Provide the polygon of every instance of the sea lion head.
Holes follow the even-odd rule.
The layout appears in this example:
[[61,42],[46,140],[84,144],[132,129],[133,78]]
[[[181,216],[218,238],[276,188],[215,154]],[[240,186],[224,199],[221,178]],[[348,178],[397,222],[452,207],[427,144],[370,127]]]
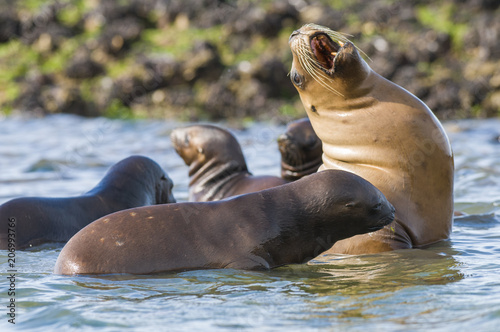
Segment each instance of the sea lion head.
[[308,118],[304,118],[291,122],[287,127],[286,132],[278,137],[278,145],[281,155],[282,178],[286,180],[293,181],[310,174],[316,172],[319,167],[322,163],[322,142],[315,133]]
[[203,124],[199,124],[176,129],[171,132],[171,140],[176,151],[188,166],[198,169],[202,166],[209,162],[216,164],[225,164],[229,162],[237,163],[246,169],[246,163],[240,146],[234,136],[226,130],[213,125]]
[[161,169],[161,172],[158,173],[157,180],[155,188],[155,204],[159,204],[176,203],[173,193],[173,189],[174,183],[169,177],[166,172]]
[[312,194],[308,196],[307,210],[315,214],[324,209],[323,218],[319,222],[319,228],[323,234],[330,234],[329,228],[334,227],[339,238],[347,238],[356,235],[376,231],[391,223],[394,219],[395,209],[380,190],[364,179],[352,173],[338,170],[325,170],[295,182],[300,183],[302,188],[309,193],[307,186],[311,189]]
[[289,44],[293,55],[293,61],[290,76],[292,82],[298,91],[304,104],[309,106],[312,112],[316,112],[317,107],[323,103],[321,99],[342,98],[350,96],[356,90],[356,86],[361,84],[371,70],[359,54],[357,47],[342,34],[325,27],[314,24],[307,24],[292,33],[289,40]]
[[98,190],[103,187],[112,187],[123,192],[130,192],[130,196],[136,197],[140,196],[139,193],[144,192],[147,198],[144,204],[148,205],[174,203],[176,202],[172,192],[173,186],[173,182],[162,168],[154,161],[148,157],[137,155],[133,155],[122,160],[111,167],[104,178],[101,181],[93,190]]

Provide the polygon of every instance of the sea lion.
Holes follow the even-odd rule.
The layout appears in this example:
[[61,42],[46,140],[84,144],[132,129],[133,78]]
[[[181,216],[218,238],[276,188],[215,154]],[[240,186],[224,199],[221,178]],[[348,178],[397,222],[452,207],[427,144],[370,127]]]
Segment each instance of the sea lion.
[[452,150],[447,137],[440,123],[427,106],[412,94],[374,72],[362,58],[354,45],[341,34],[315,24],[308,24],[290,34],[289,44],[293,54],[293,61],[290,77],[298,92],[314,130],[323,143],[323,164],[319,169],[338,169],[352,172],[364,178],[381,190],[396,209],[395,223],[369,236],[361,235],[336,243],[330,252],[353,254],[378,252],[402,248],[422,247],[447,238],[451,232],[453,209],[453,178],[454,170]]
[[220,200],[228,197],[262,190],[286,183],[283,179],[273,176],[254,176],[249,172],[240,146],[236,139],[229,131],[213,125],[199,124],[176,129],[171,132],[171,140],[176,151],[189,167],[189,201],[211,201]]
[[80,196],[59,198],[31,197],[24,197],[11,200],[0,206],[0,249],[8,249],[9,239],[14,238],[16,250],[33,246],[48,242],[66,242],[77,232],[91,222],[105,215],[121,210],[140,206],[175,202],[172,192],[173,183],[160,166],[151,159],[141,156],[131,156],[112,166],[101,181],[90,191]]
[[147,274],[180,270],[225,268],[246,269],[268,269],[287,264],[306,262],[330,247],[336,241],[353,235],[377,230],[391,222],[394,217],[394,209],[381,192],[367,181],[349,172],[330,170],[311,175],[284,185],[261,191],[214,202],[191,202],[135,208],[114,213],[91,223],[70,239],[59,255],[54,270],[56,274],[101,274],[118,273]]
[[288,124],[286,132],[278,137],[278,144],[281,155],[281,177],[288,181],[294,181],[307,175],[317,172],[318,168],[322,165],[322,145],[321,141],[315,133],[308,118],[304,118],[292,122]]

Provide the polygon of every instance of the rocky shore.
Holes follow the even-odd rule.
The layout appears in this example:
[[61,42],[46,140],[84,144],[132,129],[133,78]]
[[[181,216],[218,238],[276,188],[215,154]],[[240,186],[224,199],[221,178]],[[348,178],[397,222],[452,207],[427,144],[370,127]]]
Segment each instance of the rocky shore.
[[492,0],[396,1],[351,1],[287,0],[269,1],[176,0],[6,1],[0,1],[0,104],[2,113],[26,112],[38,115],[60,113],[127,118],[146,117],[174,117],[180,120],[252,119],[285,121],[304,114],[300,100],[287,75],[292,60],[287,41],[291,32],[305,23],[317,23],[351,35],[350,39],[365,52],[373,69],[383,76],[406,88],[424,101],[440,119],[489,117],[500,116],[500,2]]

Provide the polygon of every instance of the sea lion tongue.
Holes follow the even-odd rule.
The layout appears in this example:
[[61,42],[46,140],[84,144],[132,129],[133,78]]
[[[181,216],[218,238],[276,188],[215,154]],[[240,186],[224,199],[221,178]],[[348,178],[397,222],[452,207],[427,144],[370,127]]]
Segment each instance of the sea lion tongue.
[[335,42],[327,35],[323,33],[318,33],[313,36],[310,40],[311,49],[316,57],[320,65],[327,70],[332,70],[334,66],[334,60],[337,53],[341,48],[341,46]]

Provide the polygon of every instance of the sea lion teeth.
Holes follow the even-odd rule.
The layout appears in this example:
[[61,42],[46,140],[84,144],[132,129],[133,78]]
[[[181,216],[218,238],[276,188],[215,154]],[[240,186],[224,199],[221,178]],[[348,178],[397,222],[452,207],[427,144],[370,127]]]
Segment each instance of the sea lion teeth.
[[334,57],[331,56],[335,53],[339,51],[341,47],[326,34],[324,33],[318,33],[312,37],[310,43],[310,47],[312,51],[320,65],[324,67],[325,69],[330,70],[333,68]]

